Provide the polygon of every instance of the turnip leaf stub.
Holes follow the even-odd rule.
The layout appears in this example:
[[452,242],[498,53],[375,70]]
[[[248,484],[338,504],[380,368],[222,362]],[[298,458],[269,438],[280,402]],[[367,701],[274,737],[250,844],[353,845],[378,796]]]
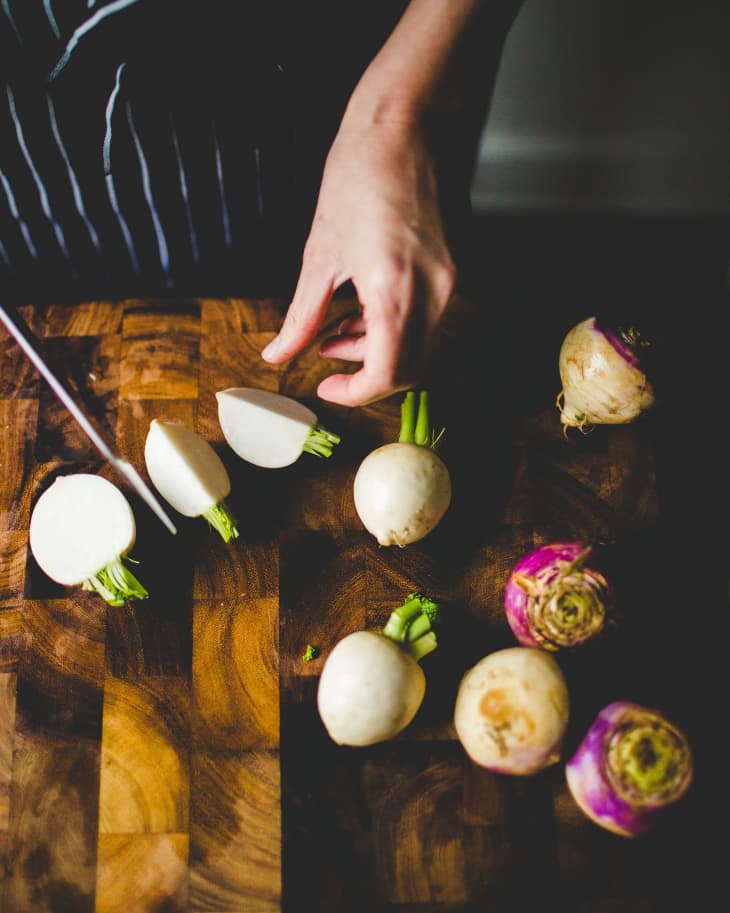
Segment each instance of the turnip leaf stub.
[[120,489],[100,475],[85,473],[76,473],[58,477],[38,499],[31,515],[29,538],[30,549],[39,566],[51,579],[65,586],[80,585],[83,589],[96,591],[111,605],[122,605],[128,600],[136,600],[148,597],[148,591],[124,564],[123,559],[135,543],[136,526],[132,508]]
[[216,392],[219,422],[227,443],[240,458],[261,468],[281,468],[293,464],[304,452],[323,457],[331,457],[332,449],[341,441],[340,436],[319,425],[316,413],[299,401],[272,391],[247,387],[232,387]]
[[231,485],[228,473],[221,459],[209,443],[192,430],[176,422],[153,419],[150,424],[145,444],[145,460],[149,476],[160,494],[182,515],[190,517],[203,517],[220,535],[225,543],[238,536],[236,521],[225,500],[230,493]]

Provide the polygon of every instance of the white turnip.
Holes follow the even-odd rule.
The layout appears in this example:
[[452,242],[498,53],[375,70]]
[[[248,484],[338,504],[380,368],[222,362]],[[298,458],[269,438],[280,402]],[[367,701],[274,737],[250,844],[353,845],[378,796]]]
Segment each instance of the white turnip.
[[406,394],[401,411],[401,427],[398,441],[383,445],[370,452],[362,461],[355,475],[353,487],[354,504],[359,517],[366,529],[384,546],[396,545],[401,547],[422,539],[438,525],[451,502],[451,480],[448,468],[435,451],[443,432],[435,437],[429,425],[427,391],[420,391],[416,411],[416,394],[411,390]]
[[569,715],[569,697],[567,684],[561,669],[552,654],[534,647],[517,646],[496,651],[487,655],[466,672],[460,683],[455,704],[454,723],[458,737],[467,753],[475,763],[494,772],[517,775],[534,774],[557,762],[560,758]]
[[655,404],[655,392],[640,358],[641,347],[648,344],[635,329],[613,328],[594,316],[581,321],[569,330],[562,342],[559,354],[559,370],[562,386],[556,402],[564,432],[574,426],[586,434],[594,425],[630,423]]
[[123,560],[136,542],[136,526],[133,511],[124,494],[111,482],[99,475],[87,473],[76,473],[57,477],[37,500],[30,518],[29,545],[36,562],[48,577],[65,586],[81,585],[83,589],[96,591],[111,605],[122,605],[126,600],[144,599],[149,593],[124,564]]
[[219,422],[227,443],[239,457],[254,465],[266,468],[280,468],[292,465],[304,452],[328,458],[331,454],[333,446],[340,442],[340,437],[319,425],[316,414],[302,403],[292,398],[268,390],[245,387],[233,387],[216,392]]
[[317,696],[318,713],[331,739],[340,745],[365,746],[395,737],[411,723],[423,700],[426,688],[426,678],[418,661],[437,647],[437,640],[431,626],[438,616],[439,606],[417,592],[408,596],[403,605],[393,613],[382,631],[357,631],[346,636],[338,642],[326,658],[319,680]]
[[186,517],[203,517],[221,536],[225,542],[238,536],[236,521],[224,500],[230,495],[231,485],[228,473],[221,459],[209,442],[205,440],[192,430],[176,422],[153,419],[150,423],[146,440],[144,453],[147,470],[151,480],[159,492],[175,510]]

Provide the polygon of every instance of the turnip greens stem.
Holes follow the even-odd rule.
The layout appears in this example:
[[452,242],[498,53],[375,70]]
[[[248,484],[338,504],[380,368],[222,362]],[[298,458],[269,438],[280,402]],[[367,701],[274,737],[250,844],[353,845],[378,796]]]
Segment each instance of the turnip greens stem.
[[439,604],[420,593],[411,593],[406,598],[402,606],[394,610],[383,629],[383,635],[400,644],[414,659],[419,660],[428,653],[436,649],[437,639],[431,624],[437,621],[440,610]]
[[444,433],[443,427],[437,436],[430,425],[429,400],[428,391],[423,390],[418,392],[418,402],[415,391],[407,391],[401,406],[401,423],[398,440],[400,442],[414,443],[435,450]]
[[121,606],[128,600],[135,600],[147,598],[149,594],[145,588],[124,564],[120,556],[111,562],[96,574],[86,580],[82,584],[82,589],[99,593],[107,603],[113,606]]
[[333,446],[341,442],[340,436],[318,425],[311,428],[305,441],[302,448],[304,452],[324,457],[331,456]]
[[202,515],[208,522],[221,536],[224,542],[228,542],[232,538],[237,538],[239,534],[236,523],[237,521],[223,500],[206,511]]

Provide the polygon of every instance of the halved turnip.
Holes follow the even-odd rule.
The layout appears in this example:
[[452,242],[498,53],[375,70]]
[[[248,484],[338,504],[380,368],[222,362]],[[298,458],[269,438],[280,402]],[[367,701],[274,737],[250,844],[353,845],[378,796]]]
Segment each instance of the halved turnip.
[[333,446],[340,442],[340,437],[319,425],[317,415],[301,402],[273,391],[247,387],[233,387],[216,392],[219,423],[228,444],[238,456],[250,463],[265,468],[280,468],[293,464],[305,452],[318,456],[330,457]]
[[151,480],[160,493],[180,514],[190,517],[204,517],[226,542],[238,536],[236,521],[225,501],[231,490],[230,478],[223,462],[210,443],[188,428],[176,422],[152,419],[146,439],[144,453],[147,470]]
[[363,459],[355,475],[353,487],[354,505],[364,526],[384,546],[397,545],[401,547],[422,539],[437,526],[451,503],[451,477],[445,464],[435,451],[444,430],[436,437],[430,427],[428,411],[428,391],[420,391],[416,410],[416,393],[409,390],[403,401],[401,411],[401,426],[398,441],[383,445],[372,451]]
[[38,499],[30,516],[29,545],[36,562],[48,577],[65,586],[81,585],[82,589],[96,591],[111,605],[122,605],[125,601],[143,599],[149,593],[122,562],[136,541],[136,525],[132,508],[120,489],[102,476],[89,473],[75,473],[57,477]]

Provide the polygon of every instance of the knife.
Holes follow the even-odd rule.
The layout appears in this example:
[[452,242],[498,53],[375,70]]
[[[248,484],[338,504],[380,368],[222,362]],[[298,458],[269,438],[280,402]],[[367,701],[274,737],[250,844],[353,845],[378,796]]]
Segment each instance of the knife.
[[67,409],[89,439],[104,457],[132,486],[137,493],[158,517],[172,534],[176,534],[177,530],[157,498],[133,465],[121,457],[107,441],[85,413],[59,378],[52,371],[39,352],[36,338],[21,316],[13,309],[0,305],[0,318],[12,336],[32,363],[44,378],[60,401]]

